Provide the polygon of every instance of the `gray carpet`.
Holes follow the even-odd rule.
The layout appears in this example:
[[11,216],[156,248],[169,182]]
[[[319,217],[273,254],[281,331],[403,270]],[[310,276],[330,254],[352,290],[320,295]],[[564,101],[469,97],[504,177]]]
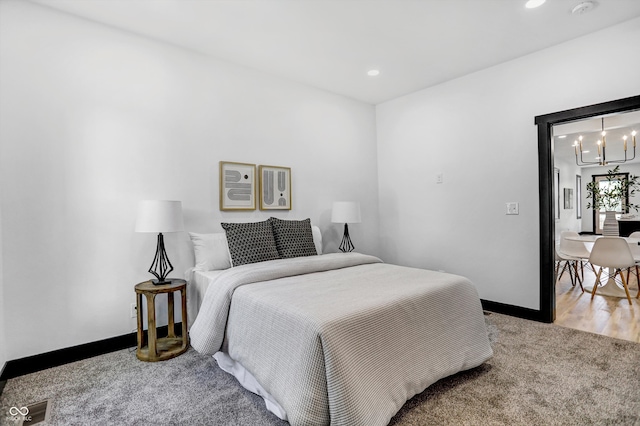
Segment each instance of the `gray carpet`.
[[[640,425],[640,344],[491,313],[488,328],[495,354],[491,360],[479,367],[442,380],[407,402],[389,424],[394,425],[598,425],[606,424]],[[19,407],[50,398],[52,403],[49,425],[286,425],[267,411],[261,399],[240,387],[234,378],[218,369],[213,359],[191,350],[175,359],[157,363],[146,363],[136,360],[134,351],[124,350],[9,380],[0,399],[0,424],[19,424],[8,415],[11,406]]]

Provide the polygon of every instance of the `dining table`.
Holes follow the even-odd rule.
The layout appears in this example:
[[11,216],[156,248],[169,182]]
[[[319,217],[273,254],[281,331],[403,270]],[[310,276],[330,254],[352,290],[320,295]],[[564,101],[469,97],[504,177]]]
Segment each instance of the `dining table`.
[[[605,284],[605,285],[599,287],[596,294],[623,298],[627,297],[623,286],[618,284],[614,278],[616,274],[609,271],[609,278]],[[602,235],[591,235],[568,236],[566,239],[572,241],[579,241],[584,243],[587,250],[591,252],[593,245],[598,238],[610,238]],[[629,245],[632,254],[636,263],[640,263],[640,238],[622,237],[618,237],[624,239]],[[583,284],[584,292],[592,292],[595,282],[592,284]],[[585,261],[589,261],[586,257]]]

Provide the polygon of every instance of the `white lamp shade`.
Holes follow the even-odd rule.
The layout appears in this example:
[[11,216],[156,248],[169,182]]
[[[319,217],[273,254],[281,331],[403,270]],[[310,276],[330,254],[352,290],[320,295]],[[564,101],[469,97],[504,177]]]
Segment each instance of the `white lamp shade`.
[[183,221],[181,201],[149,200],[143,200],[139,202],[137,219],[136,221],[135,232],[151,232],[155,233],[172,232],[176,232],[183,231],[184,227]]
[[360,205],[358,202],[344,201],[334,202],[333,204],[331,221],[334,223],[361,223],[361,218]]

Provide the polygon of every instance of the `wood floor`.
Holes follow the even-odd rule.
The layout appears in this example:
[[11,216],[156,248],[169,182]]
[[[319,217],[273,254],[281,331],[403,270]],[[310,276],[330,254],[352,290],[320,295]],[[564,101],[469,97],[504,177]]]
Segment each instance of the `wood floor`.
[[[638,291],[638,283],[636,277],[632,274],[630,280],[630,289],[633,305],[629,305],[627,299],[597,295],[592,301],[590,292],[582,293],[579,286],[572,287],[568,272],[565,272],[561,278],[556,284],[556,319],[555,324],[569,328],[585,331],[640,343],[640,299],[635,298]],[[590,268],[584,267],[584,279],[586,283],[594,283],[595,275]]]

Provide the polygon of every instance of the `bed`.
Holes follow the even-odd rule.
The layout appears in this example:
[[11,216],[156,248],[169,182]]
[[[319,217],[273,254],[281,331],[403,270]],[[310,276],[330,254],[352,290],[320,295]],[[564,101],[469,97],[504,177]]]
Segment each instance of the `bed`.
[[215,355],[221,368],[234,374],[244,386],[263,397],[269,410],[294,425],[385,425],[407,400],[441,378],[480,365],[492,356],[480,303],[475,287],[468,279],[450,274],[386,264],[376,257],[355,253],[333,253],[273,259],[238,265],[224,270],[204,271],[196,268],[190,272],[190,298],[200,298],[196,317],[190,329],[191,345],[201,353]]

